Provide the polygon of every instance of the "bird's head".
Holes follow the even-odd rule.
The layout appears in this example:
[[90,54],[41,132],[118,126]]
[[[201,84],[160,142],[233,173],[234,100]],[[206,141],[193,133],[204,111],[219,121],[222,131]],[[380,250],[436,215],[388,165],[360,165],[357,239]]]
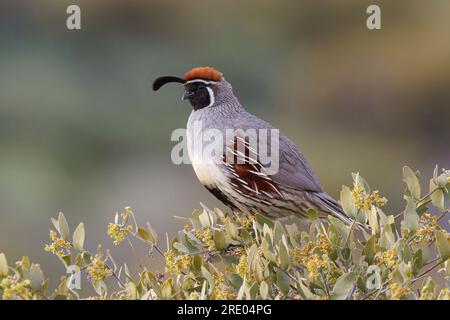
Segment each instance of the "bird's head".
[[232,94],[231,86],[225,80],[222,73],[210,67],[197,67],[185,73],[183,78],[171,76],[164,76],[156,79],[153,84],[153,90],[155,91],[159,90],[162,86],[168,83],[181,83],[184,87],[184,91],[182,96],[182,100],[188,99],[194,110],[200,109],[213,106],[217,103],[223,101]]

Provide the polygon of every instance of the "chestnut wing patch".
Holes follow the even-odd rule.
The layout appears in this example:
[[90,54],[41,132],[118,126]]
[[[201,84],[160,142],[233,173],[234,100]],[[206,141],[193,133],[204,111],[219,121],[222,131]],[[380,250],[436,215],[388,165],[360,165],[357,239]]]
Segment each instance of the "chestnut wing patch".
[[230,182],[234,189],[244,195],[255,197],[256,196],[260,196],[272,198],[283,198],[283,195],[270,176],[265,173],[265,169],[259,160],[257,150],[253,148],[247,140],[241,137],[237,136],[227,145],[223,158],[223,161],[230,173]]

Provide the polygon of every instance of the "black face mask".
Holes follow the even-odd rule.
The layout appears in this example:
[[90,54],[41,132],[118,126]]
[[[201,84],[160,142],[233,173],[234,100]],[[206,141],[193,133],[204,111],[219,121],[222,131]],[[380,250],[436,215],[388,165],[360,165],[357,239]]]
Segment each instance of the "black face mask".
[[195,82],[193,83],[185,84],[185,90],[183,96],[183,100],[188,99],[192,106],[194,110],[202,109],[210,105],[211,101],[211,96],[206,84],[199,82]]

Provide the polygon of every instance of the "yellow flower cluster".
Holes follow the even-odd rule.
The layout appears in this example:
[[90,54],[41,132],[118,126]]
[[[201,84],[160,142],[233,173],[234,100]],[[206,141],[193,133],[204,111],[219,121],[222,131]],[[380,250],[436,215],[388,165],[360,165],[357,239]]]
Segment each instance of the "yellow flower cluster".
[[411,293],[411,289],[407,287],[403,287],[396,283],[394,283],[389,286],[389,291],[391,298],[396,299],[401,299],[405,297],[410,293]]
[[321,270],[327,270],[328,268],[328,256],[324,254],[320,255],[315,253],[308,258],[306,264],[307,269],[309,272],[309,279],[313,281],[318,279]]
[[56,232],[52,230],[50,230],[49,237],[52,242],[50,245],[46,244],[44,250],[47,252],[51,252],[59,256],[63,256],[65,254],[65,250],[67,250],[71,248],[72,247],[71,243],[67,241],[60,237],[58,237]]
[[200,296],[200,294],[196,291],[192,291],[187,298],[189,300],[199,300]]
[[[302,265],[306,267],[309,273],[309,279],[313,281],[318,279],[321,271],[326,271],[327,279],[331,284],[335,283],[336,279],[334,275],[338,270],[331,264],[328,255],[332,248],[330,243],[327,238],[324,234],[321,233],[317,235],[316,244],[310,241],[304,246],[300,248],[298,247],[294,249],[291,253],[292,258],[295,263]],[[319,249],[321,253],[316,250]]]
[[428,292],[424,293],[422,293],[419,299],[420,300],[433,300],[433,296],[434,297],[432,293]]
[[169,250],[164,253],[164,255],[166,260],[165,263],[165,272],[171,272],[177,274],[181,274],[182,270],[190,267],[191,261],[190,257],[187,255],[183,255],[175,256],[173,250]]
[[246,252],[245,248],[240,246],[236,247],[235,246],[232,252],[232,254],[236,255],[237,256],[241,256],[245,254]]
[[328,239],[326,235],[322,233],[319,233],[317,236],[316,242],[315,246],[321,250],[322,252],[327,253],[331,252],[332,249],[331,244]]
[[449,288],[445,288],[441,290],[437,298],[439,300],[450,300],[450,290]]
[[107,232],[108,236],[114,240],[114,242],[113,240],[114,245],[118,245],[123,241],[125,240],[126,234],[130,233],[132,230],[132,226],[130,225],[123,227],[121,225],[117,224],[109,223],[108,226]]
[[225,277],[223,273],[221,272],[213,273],[214,287],[211,297],[212,297],[212,299],[220,300],[224,300],[233,299],[234,293],[230,293],[227,286],[225,282]]
[[125,293],[115,293],[110,296],[110,300],[131,300],[131,296],[129,294]]
[[112,276],[112,271],[108,268],[106,266],[105,262],[102,260],[98,258],[94,258],[90,265],[87,268],[87,272],[92,282],[95,282],[100,281],[108,277]]
[[383,252],[378,253],[375,257],[375,262],[378,264],[382,264],[384,263],[387,267],[392,268],[394,268],[397,264],[398,258],[397,254],[397,250],[395,247],[391,249]]
[[420,219],[421,225],[421,226],[416,232],[412,241],[413,244],[427,244],[431,243],[435,240],[434,238],[434,234],[438,227],[437,220],[436,216],[427,213],[423,213]]
[[108,298],[107,297],[99,296],[89,296],[84,300],[108,300]]
[[242,255],[240,258],[239,262],[236,266],[235,270],[237,274],[241,276],[243,278],[248,274],[250,270],[249,267],[247,260],[247,255]]
[[251,215],[249,215],[239,221],[241,226],[245,228],[251,228],[253,225],[253,221],[255,220],[255,216]]
[[0,283],[0,287],[3,291],[2,300],[24,299],[29,300],[34,298],[35,296],[32,291],[31,287],[31,281],[27,279],[20,281],[13,277],[10,276],[3,279]]
[[213,236],[211,230],[208,228],[204,228],[201,230],[194,229],[193,231],[196,237],[200,240],[205,244],[207,245],[209,250],[210,250],[214,249],[214,245]]
[[352,194],[354,201],[355,206],[358,208],[370,209],[372,205],[379,207],[384,206],[388,200],[384,197],[380,197],[379,195],[379,191],[377,190],[374,191],[369,195],[364,192],[361,186],[357,185],[352,189]]

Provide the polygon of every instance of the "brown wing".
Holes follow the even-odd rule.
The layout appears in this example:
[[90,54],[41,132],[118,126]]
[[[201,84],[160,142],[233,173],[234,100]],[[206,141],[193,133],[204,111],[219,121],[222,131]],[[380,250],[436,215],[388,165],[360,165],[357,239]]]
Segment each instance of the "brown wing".
[[239,136],[235,136],[234,139],[227,144],[223,159],[225,165],[230,173],[230,182],[235,189],[241,193],[252,197],[263,195],[270,198],[283,198],[283,195],[270,176],[265,173],[265,169],[260,161],[256,150],[250,145],[249,141]]
[[[323,191],[314,173],[307,160],[290,139],[280,132],[279,133],[279,171],[275,174],[270,176],[274,183],[300,191],[321,192]],[[260,129],[267,129],[270,136],[270,129],[274,129],[270,124],[260,119],[249,113],[245,112],[240,117],[236,119],[233,125],[235,130]],[[268,149],[270,150],[271,145],[268,145]]]

